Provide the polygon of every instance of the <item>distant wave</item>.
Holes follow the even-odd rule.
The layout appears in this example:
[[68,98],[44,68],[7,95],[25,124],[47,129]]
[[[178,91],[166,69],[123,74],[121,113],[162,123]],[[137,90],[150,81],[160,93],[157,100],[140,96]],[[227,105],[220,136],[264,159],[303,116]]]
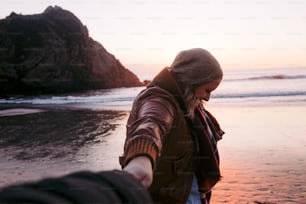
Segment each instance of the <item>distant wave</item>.
[[238,78],[232,79],[224,79],[224,81],[237,81],[254,80],[275,80],[292,79],[306,79],[306,75],[288,75],[280,74],[276,74],[274,75],[267,75],[255,77]]
[[306,96],[306,91],[295,91],[291,92],[273,92],[255,93],[241,93],[223,94],[218,94],[211,96],[214,98],[243,98],[266,97],[278,97],[299,96]]
[[[22,104],[45,105],[57,105],[80,104],[109,104],[126,103],[126,102],[130,103],[134,100],[135,96],[125,97],[115,97],[93,96],[53,96],[46,98],[20,98],[0,99],[0,104]],[[273,97],[279,97],[302,96],[306,96],[306,91],[294,91],[290,92],[260,92],[234,93],[230,93],[218,94],[212,95],[212,98],[227,99],[225,98],[232,99],[256,98]]]
[[20,98],[12,99],[14,98],[6,99],[0,99],[0,103],[13,104],[25,104],[42,105],[46,105],[50,104],[57,105],[76,104],[93,103],[107,103],[120,102],[133,101],[135,97],[109,97],[109,98],[101,96],[51,96],[53,97],[43,98]]
[[288,75],[284,75],[281,74],[277,75],[271,75],[265,76],[255,77],[251,77],[247,79],[254,80],[269,79],[301,79],[306,78],[306,75],[294,75],[292,76]]

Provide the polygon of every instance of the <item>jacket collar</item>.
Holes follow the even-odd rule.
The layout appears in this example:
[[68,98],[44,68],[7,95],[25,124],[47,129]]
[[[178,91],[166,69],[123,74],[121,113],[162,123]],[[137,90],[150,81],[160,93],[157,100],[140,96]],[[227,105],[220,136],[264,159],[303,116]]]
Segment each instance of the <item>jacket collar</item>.
[[148,87],[157,86],[167,91],[173,95],[181,108],[185,113],[186,111],[186,101],[185,101],[181,86],[179,85],[177,81],[168,69],[166,66],[159,74],[158,74],[148,86]]

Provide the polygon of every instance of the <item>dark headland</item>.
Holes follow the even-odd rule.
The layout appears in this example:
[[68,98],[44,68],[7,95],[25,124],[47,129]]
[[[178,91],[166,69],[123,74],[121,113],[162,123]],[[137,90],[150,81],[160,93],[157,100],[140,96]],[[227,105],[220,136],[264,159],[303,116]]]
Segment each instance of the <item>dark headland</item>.
[[140,86],[142,85],[137,76],[122,65],[118,59],[104,48],[101,44],[90,37],[86,26],[71,12],[63,9],[57,6],[49,6],[43,13],[30,15],[25,15],[17,14],[13,12],[4,19],[0,19],[0,92],[2,96],[13,94],[29,94],[58,93],[96,89]]

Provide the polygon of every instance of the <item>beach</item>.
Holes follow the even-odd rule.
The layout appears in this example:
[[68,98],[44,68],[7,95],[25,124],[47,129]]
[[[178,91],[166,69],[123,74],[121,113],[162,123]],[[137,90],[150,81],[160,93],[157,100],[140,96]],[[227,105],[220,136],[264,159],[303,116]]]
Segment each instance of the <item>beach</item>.
[[[306,105],[263,105],[251,106],[225,105],[208,106],[208,108],[218,119],[222,128],[226,133],[219,143],[219,148],[221,159],[222,180],[216,185],[213,191],[212,203],[305,203],[306,199],[306,142],[305,133]],[[81,170],[90,170],[94,171],[119,169],[118,156],[122,153],[125,134],[125,125],[129,111],[94,110],[78,108],[66,108],[18,107],[14,112],[23,111],[27,113],[0,117],[1,131],[1,138],[3,137],[3,126],[7,138],[16,139],[21,136],[20,141],[12,145],[6,140],[1,139],[0,152],[1,158],[0,183],[1,187],[11,184],[35,180],[42,178],[62,175]],[[26,135],[30,128],[35,140],[28,141],[30,137]],[[43,132],[48,135],[42,138],[38,137]]]
[[216,186],[213,192],[212,203],[302,203],[306,203],[306,129],[305,125],[306,117],[306,105],[275,105],[247,106],[236,106],[211,108],[220,122],[226,133],[223,139],[219,144],[219,148],[221,157],[221,167],[223,178]]
[[0,188],[9,185],[23,182],[32,181],[48,177],[52,177],[64,175],[72,172],[86,170],[96,171],[112,169],[119,169],[118,156],[122,150],[125,133],[124,125],[127,115],[127,111],[96,110],[77,108],[54,106],[24,106],[10,107],[6,109],[2,106],[0,113],[0,127],[1,131],[0,144]]

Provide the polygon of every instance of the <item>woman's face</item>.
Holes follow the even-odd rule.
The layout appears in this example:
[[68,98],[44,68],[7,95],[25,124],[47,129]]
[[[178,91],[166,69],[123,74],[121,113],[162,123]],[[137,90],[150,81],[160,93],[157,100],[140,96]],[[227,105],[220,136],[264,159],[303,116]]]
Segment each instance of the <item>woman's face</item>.
[[212,90],[213,91],[218,87],[221,82],[222,79],[219,79],[215,80],[206,84],[203,84],[196,88],[195,89],[195,97],[196,97],[200,100],[202,100],[209,101]]

